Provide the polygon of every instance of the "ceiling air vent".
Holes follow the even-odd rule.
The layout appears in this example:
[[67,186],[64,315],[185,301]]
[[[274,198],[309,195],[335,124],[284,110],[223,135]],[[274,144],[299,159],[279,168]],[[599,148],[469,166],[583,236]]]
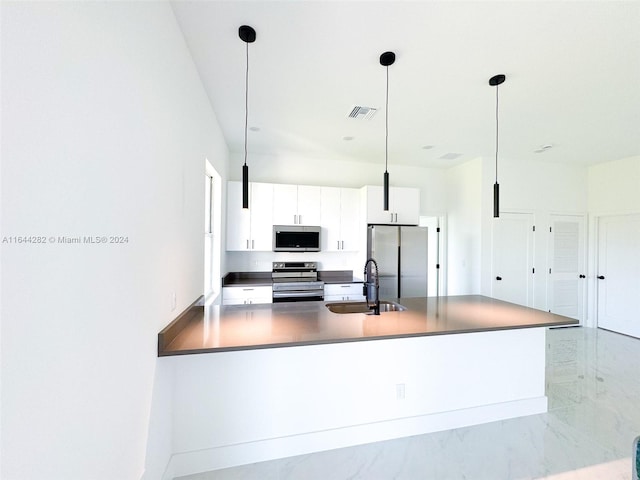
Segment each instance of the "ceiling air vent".
[[439,157],[439,159],[450,160],[454,160],[462,156],[462,154],[458,153],[447,153]]
[[368,120],[372,119],[378,109],[372,107],[358,106],[354,106],[348,116],[349,118],[360,119],[364,119]]

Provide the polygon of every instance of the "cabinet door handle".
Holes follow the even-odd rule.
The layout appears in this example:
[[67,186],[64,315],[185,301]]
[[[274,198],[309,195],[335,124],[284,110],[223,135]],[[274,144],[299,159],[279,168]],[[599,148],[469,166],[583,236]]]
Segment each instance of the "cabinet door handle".
[[247,238],[246,243],[246,248],[248,251],[249,247],[249,241]]
[[343,242],[342,240],[341,245],[342,250],[344,250],[344,240]]
[[602,280],[606,279],[604,278],[606,277],[601,275],[597,277],[598,279]]
[[501,281],[502,279],[502,277],[501,276],[497,276],[496,279],[496,280]]
[[298,224],[302,224],[302,216],[300,215],[298,215]]
[[255,247],[255,240],[252,240],[251,243],[252,247],[250,248],[254,249]]
[[391,217],[390,222],[393,223],[393,213],[390,214]]
[[253,288],[243,288],[243,291],[252,291],[255,289]]
[[581,275],[580,273],[579,278],[583,279],[581,278],[586,278],[586,276],[582,274]]
[[397,221],[397,213],[393,214],[395,215],[395,221],[397,224],[398,219]]

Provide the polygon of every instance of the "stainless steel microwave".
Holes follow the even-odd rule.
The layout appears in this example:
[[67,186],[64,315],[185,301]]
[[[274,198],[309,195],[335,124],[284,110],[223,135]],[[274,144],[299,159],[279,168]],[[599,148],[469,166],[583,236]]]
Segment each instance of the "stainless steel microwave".
[[321,227],[317,226],[287,225],[273,225],[273,251],[280,252],[320,252],[320,239]]

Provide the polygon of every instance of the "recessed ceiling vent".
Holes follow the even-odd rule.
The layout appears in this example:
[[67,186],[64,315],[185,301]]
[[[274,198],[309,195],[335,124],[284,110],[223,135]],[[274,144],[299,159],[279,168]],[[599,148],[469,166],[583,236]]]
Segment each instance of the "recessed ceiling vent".
[[350,118],[366,120],[371,120],[377,112],[377,109],[372,107],[358,106],[354,106],[348,116]]

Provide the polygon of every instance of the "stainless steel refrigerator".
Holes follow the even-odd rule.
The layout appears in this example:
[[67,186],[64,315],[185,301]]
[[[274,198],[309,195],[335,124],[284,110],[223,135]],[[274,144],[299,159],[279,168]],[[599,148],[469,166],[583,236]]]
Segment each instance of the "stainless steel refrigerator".
[[[367,237],[367,258],[375,258],[379,269],[380,298],[424,297],[428,296],[427,287],[427,227],[406,226],[369,225]],[[371,266],[367,277],[371,278]]]

